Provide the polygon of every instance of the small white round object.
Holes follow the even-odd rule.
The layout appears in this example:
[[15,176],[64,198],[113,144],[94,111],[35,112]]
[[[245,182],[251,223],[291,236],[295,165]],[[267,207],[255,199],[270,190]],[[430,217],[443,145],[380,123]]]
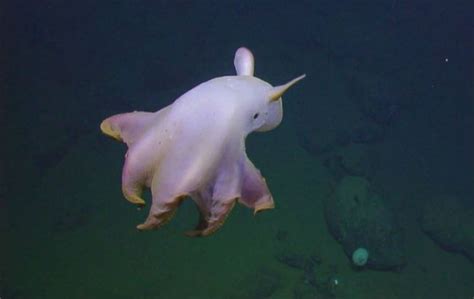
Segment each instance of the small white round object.
[[360,267],[365,266],[368,260],[369,254],[367,250],[367,249],[360,247],[353,252],[352,256],[352,260],[355,265]]

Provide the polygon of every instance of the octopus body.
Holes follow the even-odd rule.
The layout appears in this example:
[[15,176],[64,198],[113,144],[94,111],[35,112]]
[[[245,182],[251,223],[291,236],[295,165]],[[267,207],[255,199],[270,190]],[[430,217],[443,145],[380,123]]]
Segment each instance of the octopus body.
[[274,201],[266,183],[260,172],[247,157],[245,147],[246,136],[253,131],[267,131],[276,127],[282,121],[282,106],[281,95],[292,85],[304,77],[303,75],[283,85],[274,87],[268,83],[253,76],[254,68],[254,59],[252,54],[247,48],[241,48],[236,51],[234,63],[238,75],[214,78],[195,87],[184,94],[168,106],[156,112],[134,112],[115,115],[104,120],[100,126],[103,133],[127,144],[128,148],[122,174],[122,190],[126,199],[132,203],[141,206],[145,205],[142,195],[144,188],[151,188],[152,202],[147,219],[136,227],[140,230],[157,229],[170,220],[183,199],[189,197],[195,202],[200,213],[200,219],[195,229],[187,233],[191,236],[206,236],[216,231],[224,222],[236,202],[251,208],[256,212],[274,207]]

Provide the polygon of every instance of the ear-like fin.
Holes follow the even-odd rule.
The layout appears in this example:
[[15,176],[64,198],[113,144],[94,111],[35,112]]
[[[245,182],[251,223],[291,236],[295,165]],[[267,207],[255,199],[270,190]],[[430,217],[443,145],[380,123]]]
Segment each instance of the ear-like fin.
[[272,88],[271,92],[269,97],[271,102],[279,100],[283,94],[285,92],[292,86],[296,83],[304,78],[305,78],[306,75],[304,74],[300,76],[283,85],[277,86]]
[[234,64],[236,71],[237,75],[241,75],[252,76],[254,75],[254,57],[250,50],[244,47],[241,47],[236,51],[234,60]]

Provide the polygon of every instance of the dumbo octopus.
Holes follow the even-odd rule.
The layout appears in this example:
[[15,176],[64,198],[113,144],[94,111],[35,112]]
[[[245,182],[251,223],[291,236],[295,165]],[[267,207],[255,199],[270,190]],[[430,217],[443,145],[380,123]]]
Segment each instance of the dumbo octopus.
[[235,53],[234,64],[237,75],[214,78],[195,87],[182,95],[171,104],[156,112],[134,112],[115,115],[104,120],[100,126],[103,133],[127,144],[128,148],[125,159],[122,175],[122,190],[125,198],[132,203],[141,206],[146,205],[141,195],[145,186],[151,189],[152,202],[148,217],[145,222],[136,226],[140,230],[157,229],[170,220],[184,198],[189,197],[195,202],[200,213],[200,219],[195,229],[187,233],[190,236],[207,236],[220,228],[237,201],[250,208],[254,208],[254,213],[274,207],[273,198],[262,175],[246,155],[245,140],[248,134],[255,131],[262,132],[275,128],[282,121],[282,94],[305,75],[296,78],[286,84],[274,87],[268,83],[254,76],[254,56],[247,48],[241,47]]

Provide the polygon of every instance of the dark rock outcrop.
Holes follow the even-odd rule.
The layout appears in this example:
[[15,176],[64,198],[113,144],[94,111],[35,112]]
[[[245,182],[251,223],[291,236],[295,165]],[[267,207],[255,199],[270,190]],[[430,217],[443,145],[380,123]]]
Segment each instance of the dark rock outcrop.
[[460,253],[464,255],[474,262],[474,207],[464,203],[456,197],[450,196],[441,196],[427,202],[424,207],[420,220],[421,226],[424,232],[443,249],[452,252]]
[[345,176],[337,185],[332,195],[325,199],[325,216],[330,232],[333,236],[342,246],[347,256],[351,259],[353,253],[357,248],[362,247],[368,250],[369,254],[367,266],[369,268],[379,270],[398,270],[404,265],[403,235],[400,227],[397,222],[393,213],[378,194],[372,190],[368,181],[362,177],[350,176]]

